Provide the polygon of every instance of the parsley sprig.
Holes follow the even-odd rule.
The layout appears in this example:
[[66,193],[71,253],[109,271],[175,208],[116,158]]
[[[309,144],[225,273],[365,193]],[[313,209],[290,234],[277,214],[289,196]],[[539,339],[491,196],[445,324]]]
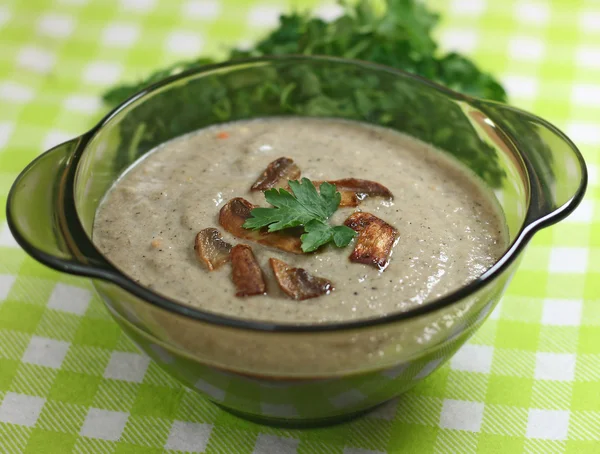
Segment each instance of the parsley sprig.
[[303,252],[311,252],[328,243],[332,242],[338,247],[346,247],[355,236],[357,232],[346,226],[331,226],[327,221],[338,208],[341,201],[341,195],[336,189],[335,185],[326,182],[322,183],[318,191],[309,179],[304,178],[300,181],[289,181],[291,193],[284,189],[271,189],[264,192],[267,201],[274,208],[256,208],[251,211],[252,216],[245,221],[244,228],[255,230],[268,226],[268,231],[272,232],[294,227],[303,226],[305,232],[301,237]]

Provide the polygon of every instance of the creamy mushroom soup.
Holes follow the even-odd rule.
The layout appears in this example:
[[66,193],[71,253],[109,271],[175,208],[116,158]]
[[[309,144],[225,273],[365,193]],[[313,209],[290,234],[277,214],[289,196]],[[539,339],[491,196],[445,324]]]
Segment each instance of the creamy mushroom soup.
[[[94,242],[116,267],[148,288],[184,304],[232,317],[275,322],[314,323],[371,318],[416,307],[453,291],[477,278],[498,260],[507,247],[507,227],[493,193],[473,173],[449,155],[415,139],[384,128],[349,121],[290,117],[236,122],[200,130],[161,145],[133,165],[110,190],[98,210],[93,231]],[[342,203],[329,220],[330,226],[340,226],[352,215],[376,220],[380,230],[356,222],[345,222],[358,232],[348,245],[340,248],[331,242],[308,254],[299,250],[302,227],[273,234],[248,230],[241,237],[222,220],[231,200],[240,197],[249,206],[269,207],[262,189],[287,186],[286,175],[298,180],[299,175],[315,182],[338,181],[336,188],[342,192]],[[195,243],[198,232],[209,229],[203,244]],[[344,188],[345,183],[358,180],[358,188]],[[203,252],[217,254],[212,260],[203,260]],[[261,243],[252,240],[252,235],[260,235]]]

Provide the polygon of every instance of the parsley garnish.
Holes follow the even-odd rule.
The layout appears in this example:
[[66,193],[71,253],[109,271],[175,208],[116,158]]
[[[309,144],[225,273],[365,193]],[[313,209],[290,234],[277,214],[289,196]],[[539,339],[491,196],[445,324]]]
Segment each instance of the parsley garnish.
[[303,225],[305,232],[301,237],[303,252],[311,252],[332,241],[337,247],[346,247],[355,236],[357,232],[346,226],[330,226],[327,221],[338,208],[341,201],[341,195],[332,184],[323,181],[318,192],[310,179],[304,178],[300,181],[288,181],[292,194],[284,189],[271,189],[264,192],[265,198],[275,208],[256,208],[251,211],[251,217],[244,222],[244,228],[255,230],[268,226],[268,231],[272,232]]

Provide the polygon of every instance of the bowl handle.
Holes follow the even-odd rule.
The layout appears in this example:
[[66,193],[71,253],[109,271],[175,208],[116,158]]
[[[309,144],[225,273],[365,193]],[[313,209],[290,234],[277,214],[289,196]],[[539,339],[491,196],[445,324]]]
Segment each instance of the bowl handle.
[[573,142],[555,126],[537,116],[511,106],[490,101],[475,101],[476,106],[499,126],[521,153],[528,173],[531,187],[530,209],[525,224],[539,228],[553,224],[566,217],[576,208],[583,198],[587,185],[587,170],[583,157]]
[[[69,211],[65,210],[65,196],[69,193],[67,171],[75,151],[82,137],[79,137],[57,146],[38,157],[18,176],[9,193],[6,210],[8,225],[15,239],[25,251],[39,261],[52,268],[72,274],[95,276],[112,268],[95,249],[87,237],[82,241],[74,241],[74,232],[66,227],[68,218],[70,225],[80,225],[76,214],[73,209]],[[81,226],[78,235],[86,236]]]

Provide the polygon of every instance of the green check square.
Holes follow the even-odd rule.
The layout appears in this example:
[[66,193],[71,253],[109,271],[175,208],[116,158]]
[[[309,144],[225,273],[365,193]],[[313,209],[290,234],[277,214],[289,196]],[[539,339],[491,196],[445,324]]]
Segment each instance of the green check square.
[[185,420],[190,422],[203,423],[211,423],[215,421],[221,411],[218,406],[208,400],[195,391],[185,391],[181,399],[177,411],[173,416],[175,420]]
[[600,393],[598,390],[598,383],[593,381],[587,382],[573,382],[571,407],[573,410],[588,411],[593,411],[600,412]]
[[477,451],[488,454],[511,454],[523,452],[524,442],[524,437],[510,436],[485,433],[481,433],[478,438]]
[[545,325],[541,327],[538,348],[539,351],[548,352],[565,353],[569,353],[577,350],[577,346],[579,341],[579,327],[571,326],[563,326]]
[[[120,438],[122,442],[148,447],[159,446],[164,446],[168,438],[172,426],[172,422],[171,418],[150,417],[130,415],[125,426]],[[142,437],[140,434],[144,434]]]
[[500,319],[497,326],[495,347],[533,351],[536,351],[539,339],[540,329],[540,325],[536,324]]
[[19,360],[3,358],[0,358],[0,391],[7,391],[11,388],[11,384],[13,379],[17,372],[20,362]]
[[568,454],[598,454],[598,446],[599,442],[596,440],[567,440],[566,444],[565,453]]
[[62,454],[71,452],[74,446],[77,436],[76,434],[72,434],[52,431],[37,428],[32,431],[24,453],[38,454],[42,453],[47,454]]
[[444,397],[450,371],[450,367],[446,365],[437,370],[436,372],[417,384],[414,388],[411,389],[410,393],[416,395],[436,397]]
[[600,273],[590,273],[585,274],[584,278],[584,288],[583,297],[588,300],[594,300],[598,301],[600,297]]
[[[476,401],[480,402],[484,400],[488,384],[488,374],[473,372],[468,372],[451,370],[448,375],[445,397],[458,400]],[[469,383],[469,387],[465,386],[465,383]]]
[[438,433],[440,429],[436,427],[418,424],[404,423],[394,423],[392,430],[393,435],[388,445],[388,452],[393,453],[433,453]]
[[[579,341],[577,351],[579,353],[600,354],[600,326],[596,325],[586,325],[579,327]],[[582,322],[586,324],[586,316],[589,316],[584,309],[582,318],[583,318]],[[597,304],[599,313],[600,316],[600,304]]]
[[79,315],[77,315],[58,310],[47,309],[43,314],[41,319],[36,328],[34,334],[38,336],[51,338],[59,340],[72,341],[82,319]]
[[538,271],[520,270],[515,275],[509,287],[508,291],[510,295],[528,297],[539,297],[540,291],[548,286],[548,273],[545,271]]
[[76,333],[73,341],[75,344],[102,348],[107,349],[111,349],[115,348],[121,334],[120,328],[111,320],[101,320],[97,319],[83,318]]
[[585,283],[589,274],[559,273],[553,273],[552,278],[548,282],[545,293],[553,298],[560,299],[579,299],[583,298],[586,292]]
[[[297,454],[343,454],[344,449],[344,445],[334,445],[317,441],[300,440],[297,450]],[[252,446],[251,448],[244,452],[252,453]]]
[[506,295],[502,301],[501,318],[514,321],[537,323],[541,320],[543,308],[543,299],[530,297],[519,297],[511,295]]
[[41,318],[44,311],[43,307],[30,304],[25,304],[21,302],[6,300],[0,306],[0,329],[16,330],[30,333],[34,331]]
[[590,242],[591,228],[591,224],[587,223],[560,223],[555,226],[553,233],[554,237],[553,242],[553,246],[570,247],[588,247]]
[[485,399],[485,403],[508,405],[518,407],[528,407],[531,399],[532,388],[534,381],[530,378],[494,375],[491,375],[488,380],[487,393]]
[[139,388],[135,402],[131,410],[131,414],[137,416],[147,416],[165,418],[172,418],[176,413],[180,402],[183,396],[184,392],[183,388],[169,388],[156,386],[145,384],[141,384]]
[[115,447],[114,454],[161,454],[166,451],[161,447],[155,448],[144,446],[137,445],[130,443],[125,442],[121,442]]
[[[30,257],[28,255],[23,262],[23,264],[19,271],[20,276],[29,276],[34,277],[38,279],[45,279],[49,282],[56,283],[59,277],[59,272],[46,266],[42,265]],[[36,152],[42,151],[44,150],[36,150]]]
[[573,383],[569,381],[547,380],[536,380],[533,385],[530,407],[532,408],[556,410],[564,410],[569,409],[572,393]]
[[7,299],[41,306],[45,306],[48,301],[53,290],[56,284],[56,281],[44,278],[33,277],[22,273],[23,269],[27,267],[27,261],[26,261],[20,271],[18,276],[9,293]]
[[100,383],[92,405],[94,407],[113,411],[130,412],[133,406],[136,401],[138,392],[140,385],[136,383],[132,383],[120,380],[108,379],[103,379]]
[[100,383],[102,379],[101,377],[61,370],[59,370],[57,375],[51,388],[48,397],[52,399],[80,405],[91,405]]
[[259,425],[252,429],[243,429],[232,427],[225,425],[215,425],[212,431],[206,450],[206,454],[223,454],[227,453],[246,454],[252,454],[259,431]]

